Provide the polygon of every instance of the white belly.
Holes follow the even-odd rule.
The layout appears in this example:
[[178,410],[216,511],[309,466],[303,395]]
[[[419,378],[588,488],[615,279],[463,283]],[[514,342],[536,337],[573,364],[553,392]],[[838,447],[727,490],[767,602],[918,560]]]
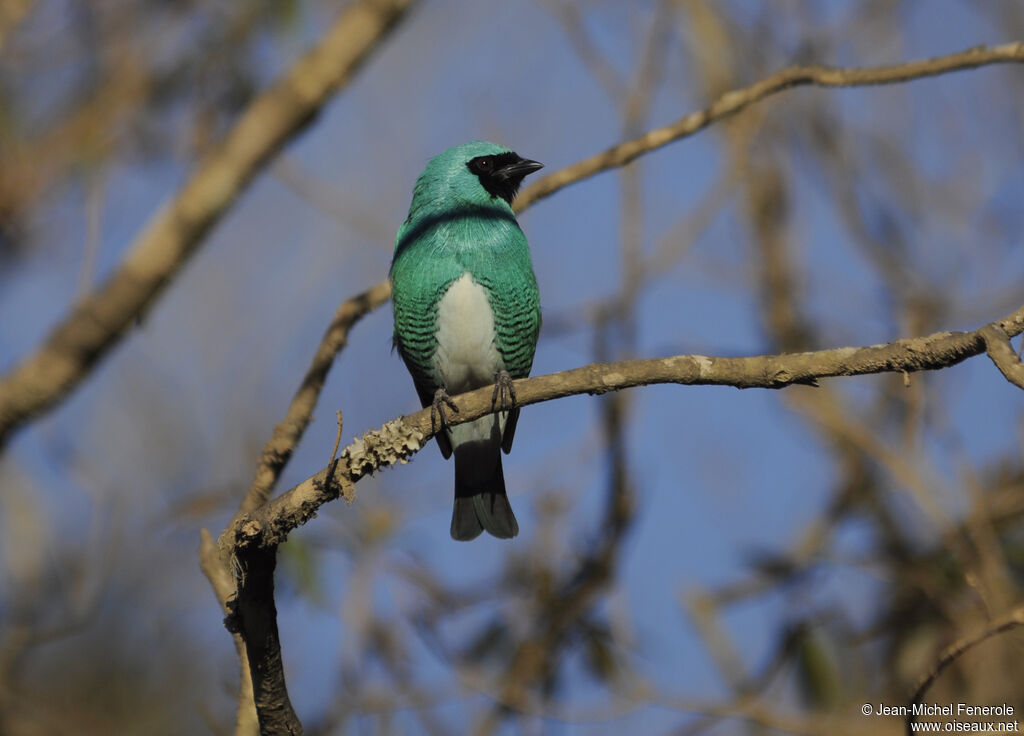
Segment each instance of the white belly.
[[484,289],[467,272],[451,285],[439,304],[437,316],[437,347],[434,358],[434,365],[438,376],[452,395],[494,383],[495,373],[505,367],[493,341],[495,336],[493,314]]
[[[473,389],[494,384],[496,373],[505,367],[494,341],[495,335],[493,314],[484,289],[467,272],[452,284],[442,298],[437,312],[437,347],[434,358],[434,367],[437,375],[451,396]],[[474,422],[454,427],[450,434],[455,447],[465,441],[492,438],[498,419],[498,440],[504,428],[505,412],[500,417],[486,416]]]

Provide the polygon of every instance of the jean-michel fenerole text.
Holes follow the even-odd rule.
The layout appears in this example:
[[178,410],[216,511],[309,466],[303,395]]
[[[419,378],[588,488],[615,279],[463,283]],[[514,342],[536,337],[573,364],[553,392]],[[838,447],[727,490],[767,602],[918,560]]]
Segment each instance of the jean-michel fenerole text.
[[875,710],[875,715],[883,716],[904,716],[911,715],[920,716],[924,715],[929,716],[939,715],[946,716],[1011,716],[1015,713],[1013,706],[1005,704],[997,705],[973,705],[962,703],[940,705],[940,704],[917,703],[910,706],[903,705],[897,706],[891,706],[879,703]]

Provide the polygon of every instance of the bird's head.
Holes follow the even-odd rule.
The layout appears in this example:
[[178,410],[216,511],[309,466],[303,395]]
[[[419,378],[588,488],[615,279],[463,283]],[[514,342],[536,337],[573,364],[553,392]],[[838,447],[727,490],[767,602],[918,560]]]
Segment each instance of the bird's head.
[[423,197],[429,199],[440,197],[457,199],[469,204],[485,206],[499,202],[503,202],[510,206],[525,176],[542,168],[543,164],[523,158],[505,147],[489,142],[475,141],[451,148],[431,159],[417,183],[414,198]]

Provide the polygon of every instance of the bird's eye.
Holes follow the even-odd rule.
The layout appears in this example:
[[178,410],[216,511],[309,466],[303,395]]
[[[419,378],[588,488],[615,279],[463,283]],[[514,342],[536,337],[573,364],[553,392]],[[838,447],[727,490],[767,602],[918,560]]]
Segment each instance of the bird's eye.
[[479,177],[484,178],[491,177],[499,165],[498,158],[487,156],[478,156],[468,161],[467,166],[471,172]]

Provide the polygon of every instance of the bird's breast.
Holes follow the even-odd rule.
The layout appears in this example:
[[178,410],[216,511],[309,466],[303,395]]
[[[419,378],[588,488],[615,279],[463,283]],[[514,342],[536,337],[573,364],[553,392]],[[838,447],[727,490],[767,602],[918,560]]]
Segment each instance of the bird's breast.
[[437,347],[434,358],[434,368],[450,395],[493,383],[496,372],[505,367],[495,344],[494,316],[485,289],[467,272],[453,282],[439,302],[437,316]]

